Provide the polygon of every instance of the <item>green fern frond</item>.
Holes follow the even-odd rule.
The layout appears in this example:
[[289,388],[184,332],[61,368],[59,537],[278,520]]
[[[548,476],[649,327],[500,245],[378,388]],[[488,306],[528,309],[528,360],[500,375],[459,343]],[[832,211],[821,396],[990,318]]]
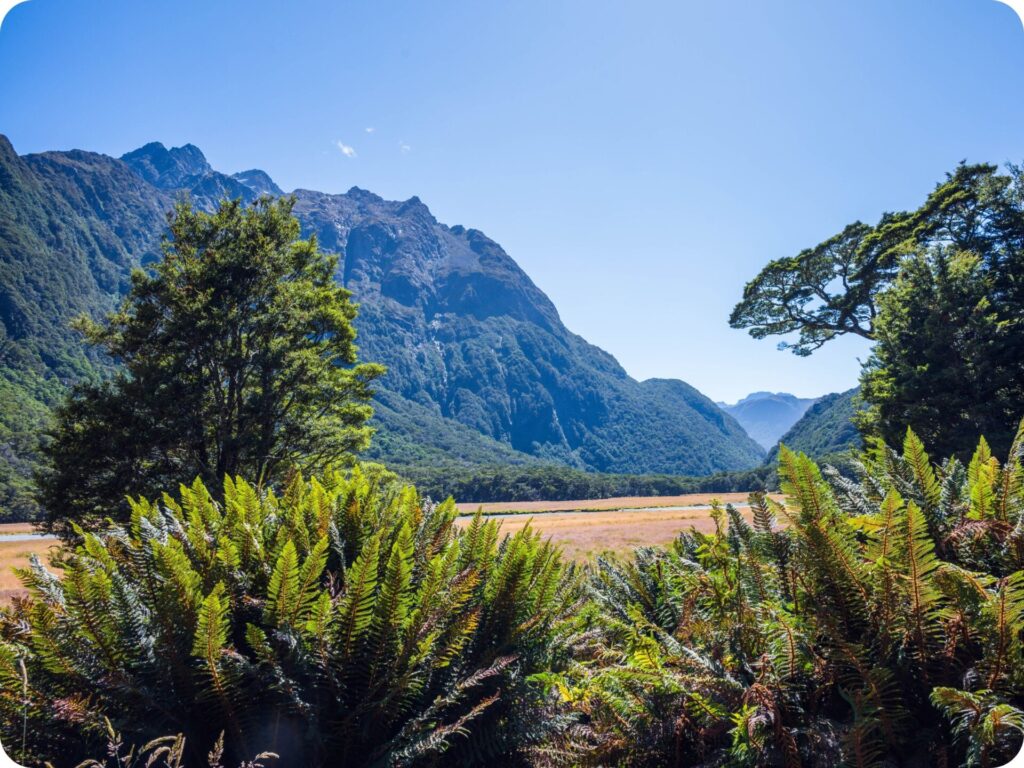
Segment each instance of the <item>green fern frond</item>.
[[299,572],[298,557],[294,543],[289,539],[284,544],[273,568],[268,587],[266,605],[264,611],[264,620],[270,621],[279,627],[287,624],[292,614],[298,608],[299,592]]
[[376,535],[370,537],[346,574],[345,592],[338,604],[336,628],[337,642],[342,655],[350,658],[355,652],[356,645],[369,629],[372,620],[378,576],[379,560],[380,536]]
[[922,665],[928,661],[933,646],[941,629],[939,622],[941,616],[942,596],[933,583],[933,577],[940,564],[934,552],[934,545],[923,513],[914,502],[908,502],[902,513],[900,552],[905,578],[905,587],[908,598],[906,622],[907,639],[913,653]]
[[937,519],[939,507],[941,500],[941,489],[923,444],[914,432],[908,427],[903,447],[903,458],[911,468],[915,486],[919,493],[915,499],[923,511],[928,520],[930,529],[934,535],[937,531]]

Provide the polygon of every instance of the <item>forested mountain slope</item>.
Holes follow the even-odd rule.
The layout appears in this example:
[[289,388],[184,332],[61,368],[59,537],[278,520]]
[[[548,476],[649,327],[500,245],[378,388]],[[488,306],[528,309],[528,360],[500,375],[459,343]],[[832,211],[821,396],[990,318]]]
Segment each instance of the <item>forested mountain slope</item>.
[[[440,224],[418,198],[395,203],[354,187],[345,195],[296,190],[296,211],[307,234],[316,233],[323,248],[340,254],[338,277],[362,305],[357,323],[362,358],[387,364],[376,419],[381,433],[370,455],[390,462],[527,463],[545,460],[603,471],[701,474],[756,465],[763,453],[734,420],[696,390],[680,381],[631,379],[612,356],[567,330],[551,302],[498,244],[476,230]],[[255,169],[229,176],[212,169],[198,148],[149,144],[118,159],[78,150],[19,157],[6,139],[0,136],[0,485],[0,508],[24,504],[38,430],[50,405],[76,380],[101,373],[107,363],[86,349],[68,323],[79,313],[101,315],[114,307],[126,288],[130,270],[159,257],[166,212],[182,194],[207,209],[224,196],[252,199],[281,191],[267,174]]]
[[[863,445],[861,437],[852,420],[862,406],[858,400],[859,388],[854,388],[845,392],[825,395],[809,408],[802,418],[781,438],[780,442],[792,450],[818,458]],[[778,445],[769,452],[767,462],[774,464],[777,457]]]

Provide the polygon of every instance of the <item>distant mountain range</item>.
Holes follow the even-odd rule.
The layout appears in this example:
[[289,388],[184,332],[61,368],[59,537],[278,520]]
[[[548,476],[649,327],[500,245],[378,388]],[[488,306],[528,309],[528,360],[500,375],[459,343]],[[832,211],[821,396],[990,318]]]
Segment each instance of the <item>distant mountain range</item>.
[[[323,248],[340,254],[337,278],[361,305],[357,326],[362,358],[388,365],[376,403],[378,432],[371,455],[397,465],[552,462],[610,472],[656,472],[698,475],[758,465],[765,453],[732,417],[687,383],[671,379],[632,380],[613,357],[564,327],[553,304],[499,245],[477,230],[439,223],[419,198],[391,202],[355,187],[343,195],[296,189],[296,211],[306,235],[316,234]],[[183,194],[207,210],[224,196],[248,200],[282,191],[266,173],[255,169],[230,175],[213,170],[199,149],[191,145],[169,149],[155,142],[118,158],[78,150],[18,156],[5,137],[0,136],[0,506],[24,503],[38,432],[50,406],[76,381],[100,375],[110,363],[85,347],[67,325],[80,312],[98,316],[114,308],[127,289],[131,270],[159,258],[167,211]]]
[[818,398],[800,398],[788,393],[754,392],[734,404],[717,403],[721,408],[735,418],[752,438],[766,449],[771,449],[787,431],[802,417],[809,407],[816,402]]

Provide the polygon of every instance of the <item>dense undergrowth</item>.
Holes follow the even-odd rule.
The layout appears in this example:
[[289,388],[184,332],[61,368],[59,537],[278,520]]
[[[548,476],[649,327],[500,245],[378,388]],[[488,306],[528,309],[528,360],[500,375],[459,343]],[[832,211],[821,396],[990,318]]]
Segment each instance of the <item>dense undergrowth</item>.
[[3,613],[0,669],[1,738],[13,756],[67,766],[102,753],[114,729],[133,745],[164,734],[184,734],[188,764],[205,765],[207,748],[224,732],[224,760],[231,765],[263,749],[278,753],[281,765],[794,766],[998,766],[1018,750],[1024,725],[1024,446],[1020,435],[1004,465],[981,442],[971,461],[933,464],[910,432],[900,452],[874,442],[864,454],[855,480],[783,449],[779,469],[785,504],[755,493],[750,522],[730,507],[716,507],[714,533],[684,532],[669,549],[644,548],[625,559],[601,559],[584,574],[562,563],[558,550],[528,530],[506,539],[479,517],[460,530],[451,503],[431,505],[378,470],[292,481],[278,497],[230,480],[219,504],[198,484],[158,503],[136,501],[130,524],[84,535],[63,560],[61,581],[37,565],[22,575],[33,596]]
[[[477,518],[464,530],[456,529],[454,504],[422,504],[412,487],[398,488],[379,472],[368,476],[357,470],[350,477],[330,473],[320,481],[295,478],[280,496],[264,494],[242,481],[227,481],[221,505],[198,483],[158,503],[134,502],[130,524],[86,535],[61,563],[65,574],[59,580],[38,565],[22,575],[33,596],[4,615],[0,675],[4,743],[23,763],[45,758],[62,767],[101,751],[108,736],[105,717],[129,744],[180,732],[195,749],[212,744],[224,730],[226,759],[234,762],[265,748],[281,755],[285,765],[400,765],[426,761],[444,748],[462,764],[484,763],[497,753],[511,758],[543,736],[547,725],[527,716],[541,694],[526,676],[550,667],[550,631],[578,601],[577,575],[531,530],[499,541],[497,524]],[[196,750],[189,761],[200,764],[205,756]]]
[[750,524],[732,508],[716,510],[714,534],[683,533],[669,550],[643,548],[629,561],[600,560],[590,581],[591,602],[567,637],[575,652],[568,673],[547,675],[546,683],[586,718],[558,742],[558,764],[611,765],[816,765],[996,766],[1017,752],[1024,726],[1024,570],[1024,487],[1019,436],[1007,466],[1000,466],[982,442],[967,468],[954,459],[934,468],[911,432],[901,455],[877,443],[867,454],[860,483],[818,469],[807,457],[782,450],[779,464],[786,504],[756,495]]

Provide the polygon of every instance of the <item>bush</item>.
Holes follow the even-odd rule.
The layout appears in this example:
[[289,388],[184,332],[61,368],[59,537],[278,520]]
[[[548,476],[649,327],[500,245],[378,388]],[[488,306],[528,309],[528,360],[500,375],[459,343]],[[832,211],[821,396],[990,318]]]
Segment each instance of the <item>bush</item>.
[[[170,733],[183,733],[187,745],[210,745],[225,731],[224,762],[236,763],[262,749],[279,753],[282,765],[410,765],[431,760],[446,749],[466,766],[500,753],[509,765],[545,733],[545,725],[522,717],[538,700],[538,691],[525,677],[549,666],[550,633],[579,600],[575,570],[562,564],[558,551],[530,530],[499,540],[497,526],[478,517],[462,530],[456,525],[454,504],[423,504],[412,487],[400,487],[377,467],[308,480],[295,476],[279,496],[228,478],[220,505],[200,482],[155,502],[134,500],[129,523],[81,535],[79,543],[63,555],[61,580],[37,563],[20,574],[32,597],[2,614],[3,645],[0,649],[0,703],[4,745],[22,745],[22,718],[27,718],[27,744],[11,753],[25,762],[45,759],[63,767],[102,750],[108,733],[104,717],[132,744]],[[189,762],[202,765],[207,757],[196,750]]]
[[933,467],[914,434],[909,432],[901,455],[876,442],[866,454],[859,483],[830,471],[825,479],[810,459],[781,449],[780,472],[786,505],[755,494],[751,524],[733,508],[715,509],[715,533],[684,532],[669,551],[646,547],[626,562],[600,560],[592,579],[593,604],[579,615],[575,632],[576,660],[567,672],[542,677],[583,718],[581,727],[557,740],[549,762],[576,765],[664,766],[845,765],[1000,765],[1020,748],[1024,716],[1024,478],[1020,433],[1006,466],[993,459],[983,440],[967,468],[954,459]]

